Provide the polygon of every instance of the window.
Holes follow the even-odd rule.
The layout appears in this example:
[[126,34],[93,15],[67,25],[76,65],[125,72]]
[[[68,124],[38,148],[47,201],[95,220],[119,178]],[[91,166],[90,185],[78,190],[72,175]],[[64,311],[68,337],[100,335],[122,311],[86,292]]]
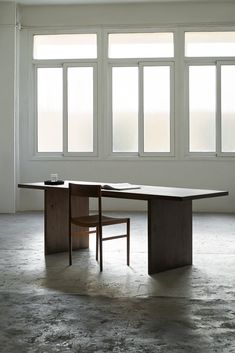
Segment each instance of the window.
[[216,126],[216,74],[215,65],[205,65],[195,66],[191,65],[189,68],[189,134],[190,152],[215,152],[216,148],[215,142]]
[[235,137],[234,139],[235,133],[235,93],[233,85],[235,81],[235,64],[225,65],[221,64],[221,113],[220,111],[221,117],[221,148],[222,152],[235,152]]
[[[175,146],[178,158],[184,150],[188,156],[200,158],[205,156],[216,157],[235,156],[235,95],[233,87],[235,80],[235,30],[193,30],[185,30],[181,28],[156,30],[152,28],[124,29],[104,29],[106,28],[81,30],[80,33],[33,33],[33,47],[32,60],[35,103],[33,110],[35,114],[35,154],[39,157],[77,158],[82,157],[140,158],[171,157],[175,156]],[[186,124],[181,124],[184,111]],[[175,106],[175,94],[178,100]],[[177,140],[175,141],[175,128]]]
[[185,32],[185,56],[190,57],[216,57],[214,56],[221,57],[228,57],[235,56],[235,32]]
[[63,95],[62,68],[38,68],[37,71],[37,130],[38,144],[37,148],[38,152],[62,152],[63,148],[63,98],[62,100]]
[[36,73],[36,108],[37,116],[36,133],[37,139],[36,148],[36,152],[43,153],[66,155],[96,155],[96,115],[97,107],[96,97],[97,75],[96,71],[97,63],[93,58],[97,58],[97,53],[96,34],[69,34],[67,35],[38,35],[34,36],[34,50],[33,54]]
[[61,34],[57,35],[34,35],[34,41],[33,58],[36,59],[70,59],[97,58],[97,53],[96,34]]
[[[233,87],[233,83],[235,79],[235,32],[185,32],[185,53],[187,69],[187,79],[186,90],[188,97],[189,144],[189,152],[194,153],[204,153],[217,155],[221,156],[226,154],[231,155],[235,152],[235,144],[234,140],[235,128],[235,96]],[[223,57],[227,57],[224,62]]]
[[[173,121],[173,91],[174,61],[168,61],[174,54],[173,33],[116,33],[108,35],[108,53],[110,59],[111,101],[112,137],[112,153],[130,154],[143,156],[148,155],[173,155],[173,135],[172,131]],[[162,56],[166,56],[163,61]]]
[[137,152],[138,150],[138,77],[138,67],[112,67],[112,101],[113,123],[113,152]]
[[174,56],[173,33],[114,33],[109,35],[109,58],[138,58],[136,57],[145,58],[153,58],[172,57]]
[[170,95],[171,67],[167,65],[162,66],[143,66],[143,111],[144,133],[144,152],[170,152],[170,99],[171,99]]
[[93,67],[68,67],[67,73],[68,97],[67,101],[68,109],[68,152],[93,152],[93,99],[93,75],[94,77]]

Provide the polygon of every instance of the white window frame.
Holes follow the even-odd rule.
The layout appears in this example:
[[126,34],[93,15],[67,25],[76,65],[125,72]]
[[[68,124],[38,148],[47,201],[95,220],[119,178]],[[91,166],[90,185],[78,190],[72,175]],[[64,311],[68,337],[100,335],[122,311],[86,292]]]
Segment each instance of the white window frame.
[[[187,158],[193,158],[195,157],[201,159],[210,158],[214,158],[235,157],[235,152],[222,152],[221,147],[221,138],[222,134],[221,123],[221,65],[235,65],[235,57],[233,56],[230,57],[226,56],[217,57],[219,56],[211,57],[190,57],[185,55],[185,32],[228,32],[235,31],[235,27],[207,27],[197,26],[199,27],[187,28],[183,27],[183,56],[185,72],[184,76],[185,94],[185,107],[184,111],[185,119],[186,133],[185,156]],[[215,144],[216,148],[215,152],[190,152],[189,137],[190,132],[189,129],[189,66],[199,66],[201,65],[205,66],[208,65],[214,65],[216,72],[216,123]]]
[[217,70],[217,140],[218,138],[217,147],[217,155],[220,157],[235,157],[235,152],[223,152],[222,149],[222,121],[221,102],[221,66],[225,66],[225,65],[229,66],[231,65],[235,66],[235,59],[231,60],[218,60],[216,64]]
[[[219,26],[195,24],[193,28],[186,25],[175,24],[171,27],[165,26],[159,28],[141,25],[137,27],[127,26],[112,27],[102,26],[93,27],[59,28],[38,28],[28,29],[23,40],[26,52],[28,50],[27,58],[23,58],[26,63],[23,63],[24,71],[31,67],[28,78],[25,79],[26,85],[29,78],[28,97],[24,97],[28,100],[27,123],[29,147],[29,159],[38,160],[88,160],[99,159],[106,160],[110,159],[133,160],[185,160],[189,159],[206,160],[218,160],[227,159],[234,160],[235,152],[221,152],[221,108],[220,95],[221,85],[219,72],[221,65],[235,65],[235,57],[185,57],[184,32],[218,32],[235,31],[235,27],[223,25]],[[171,97],[175,103],[172,108],[171,133],[171,153],[143,153],[143,145],[139,147],[139,153],[124,153],[112,152],[112,114],[110,105],[111,99],[111,84],[110,66],[123,66],[156,65],[171,63],[175,71],[173,77],[174,82],[171,88],[175,90]],[[95,64],[97,80],[94,84],[96,91],[94,95],[96,102],[94,108],[94,152],[80,153],[66,152],[37,152],[37,141],[36,82],[35,67],[48,67],[77,66]],[[188,79],[188,65],[215,65],[217,74],[217,86],[216,90],[217,98],[216,123],[216,152],[190,152],[189,148]],[[108,34],[117,33],[144,33],[148,32],[172,32],[174,39],[174,57],[164,58],[140,58],[136,59],[108,58]],[[37,60],[32,59],[33,47],[33,35],[73,34],[79,33],[95,33],[97,37],[97,59]],[[143,118],[139,117],[139,125]],[[143,129],[139,134],[143,135]],[[98,90],[98,85],[102,88]],[[25,104],[25,112],[27,109]]]
[[[32,110],[34,118],[34,123],[30,122],[29,125],[33,127],[33,142],[31,137],[29,139],[33,156],[33,159],[75,159],[80,159],[98,158],[98,78],[100,71],[99,67],[100,65],[100,31],[91,28],[85,29],[79,30],[45,30],[31,31],[30,36],[31,40],[30,51],[30,55],[32,63],[32,86],[33,98],[32,96],[33,108]],[[68,123],[67,118],[68,114],[67,109],[67,67],[93,67],[93,103],[94,101],[93,110],[93,152],[68,152]],[[63,76],[63,152],[38,152],[38,147],[37,120],[38,116],[37,111],[37,68],[53,68],[56,67],[62,68]],[[85,34],[88,33],[94,33],[97,37],[97,58],[84,59],[33,59],[33,40],[35,35],[46,35],[69,34]],[[30,128],[30,132],[32,132],[32,128]]]
[[[125,157],[125,159],[132,158],[144,159],[147,157],[156,159],[157,157],[165,159],[175,157],[175,103],[175,86],[174,71],[176,56],[176,28],[147,28],[139,27],[137,28],[107,28],[104,34],[104,40],[105,44],[104,49],[105,56],[104,65],[104,71],[106,66],[107,78],[107,109],[108,143],[107,149],[108,153],[108,157],[112,159]],[[170,152],[144,152],[144,142],[143,119],[143,80],[141,71],[146,65],[153,66],[170,66],[170,80],[171,78],[170,87],[170,105]],[[129,67],[137,67],[139,72],[138,78],[139,82],[139,97],[138,130],[138,152],[113,152],[113,147],[112,102],[112,67]],[[174,56],[165,58],[164,57],[156,58],[108,58],[108,35],[116,33],[172,33],[173,35]]]

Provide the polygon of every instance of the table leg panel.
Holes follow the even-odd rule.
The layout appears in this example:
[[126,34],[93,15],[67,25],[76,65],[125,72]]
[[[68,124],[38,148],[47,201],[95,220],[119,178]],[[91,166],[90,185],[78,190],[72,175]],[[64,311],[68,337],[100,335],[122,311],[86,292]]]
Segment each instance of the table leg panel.
[[[49,189],[45,190],[45,201],[44,212],[44,234],[45,238],[44,242],[45,250],[45,254],[57,253],[58,252],[68,251],[68,227],[69,221],[68,217],[69,211],[69,203],[68,190],[55,188],[56,189]],[[88,211],[88,199],[79,200],[77,199],[72,201],[74,208],[80,215],[87,215]],[[73,242],[73,249],[86,248],[89,246],[89,237],[82,235],[74,237]],[[73,232],[77,230],[73,228]]]
[[148,273],[151,274],[179,267],[192,264],[192,200],[186,200],[182,201],[174,200],[153,199],[148,201]]

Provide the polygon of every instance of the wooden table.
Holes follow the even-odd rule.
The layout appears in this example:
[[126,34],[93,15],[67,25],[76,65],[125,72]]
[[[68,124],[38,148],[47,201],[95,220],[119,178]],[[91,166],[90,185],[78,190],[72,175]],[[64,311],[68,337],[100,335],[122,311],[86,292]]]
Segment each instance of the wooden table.
[[[151,274],[183,266],[192,264],[192,200],[229,195],[227,191],[179,188],[167,187],[149,186],[141,185],[141,189],[134,189],[118,191],[114,190],[102,190],[102,196],[104,197],[145,200],[148,204],[148,273]],[[45,197],[44,218],[45,254],[49,254],[68,250],[68,182],[84,184],[103,184],[98,183],[79,181],[65,181],[65,185],[53,186],[46,185],[42,182],[34,183],[22,183],[17,186],[21,188],[44,190]],[[74,249],[85,248],[89,247],[89,238],[84,236],[77,228],[78,235],[73,242]],[[79,215],[86,215],[88,211],[88,199],[78,202],[76,198],[72,201],[76,204],[76,208]]]

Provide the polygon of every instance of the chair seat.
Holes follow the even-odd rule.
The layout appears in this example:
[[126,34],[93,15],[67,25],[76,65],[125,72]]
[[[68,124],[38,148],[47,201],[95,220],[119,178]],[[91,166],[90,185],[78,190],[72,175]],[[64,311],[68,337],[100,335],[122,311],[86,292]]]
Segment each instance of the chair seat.
[[[79,226],[84,227],[97,227],[99,224],[99,216],[97,215],[89,215],[91,216],[76,217],[71,219],[71,222]],[[114,217],[102,216],[102,225],[108,225],[119,224],[127,222],[129,218],[118,218]]]
[[[99,257],[100,265],[100,271],[104,270],[103,269],[103,241],[115,240],[121,238],[126,238],[127,244],[127,264],[129,267],[130,261],[130,218],[125,217],[121,218],[115,217],[111,217],[102,215],[102,196],[101,185],[86,185],[82,185],[75,183],[69,183],[69,265],[72,266],[72,236],[73,230],[75,234],[80,232],[88,235],[91,233],[96,233],[96,261]],[[118,235],[110,236],[103,237],[103,226],[111,225],[115,225],[118,224],[126,224],[126,233]],[[77,205],[85,206],[84,210],[88,209],[87,210],[88,215],[80,216],[73,215],[74,211],[71,209]],[[89,215],[89,198],[96,199],[97,203],[97,213],[93,215]],[[72,224],[85,229],[78,229],[74,231],[72,227]],[[80,205],[79,197],[81,200],[85,198],[85,203],[83,200]],[[73,202],[75,196],[77,199],[77,203]]]

